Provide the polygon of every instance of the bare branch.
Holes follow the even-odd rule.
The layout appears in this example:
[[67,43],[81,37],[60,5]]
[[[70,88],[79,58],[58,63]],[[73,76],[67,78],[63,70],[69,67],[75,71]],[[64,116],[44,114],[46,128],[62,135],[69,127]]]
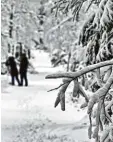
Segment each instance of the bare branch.
[[61,84],[57,87],[47,91],[48,92],[50,92],[58,89],[66,84],[68,84],[75,79],[68,80],[70,79],[67,80],[67,81]]
[[64,84],[61,84],[57,87],[47,91],[48,92],[50,92],[58,89],[64,85],[65,84],[67,83],[62,83]]

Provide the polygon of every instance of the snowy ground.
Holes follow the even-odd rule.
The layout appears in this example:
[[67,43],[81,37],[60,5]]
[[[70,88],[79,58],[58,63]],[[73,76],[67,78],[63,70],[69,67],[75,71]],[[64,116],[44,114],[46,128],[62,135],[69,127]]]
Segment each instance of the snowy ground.
[[48,54],[43,52],[35,51],[33,55],[37,57],[33,62],[36,69],[39,73],[39,74],[32,75],[34,74],[28,74],[29,82],[29,87],[21,87],[15,86],[13,87],[8,85],[10,78],[6,76],[2,76],[2,104],[1,106],[2,110],[2,114],[1,118],[2,122],[2,142],[89,142],[87,134],[88,121],[86,113],[86,110],[82,111],[79,109],[79,105],[73,105],[67,101],[66,106],[66,111],[62,112],[58,106],[58,108],[54,108],[54,102],[56,98],[57,94],[57,90],[52,92],[47,92],[48,90],[58,86],[61,81],[62,80],[45,80],[45,76],[51,72],[55,72],[61,70],[62,72],[62,68],[52,68],[50,63],[49,60]]

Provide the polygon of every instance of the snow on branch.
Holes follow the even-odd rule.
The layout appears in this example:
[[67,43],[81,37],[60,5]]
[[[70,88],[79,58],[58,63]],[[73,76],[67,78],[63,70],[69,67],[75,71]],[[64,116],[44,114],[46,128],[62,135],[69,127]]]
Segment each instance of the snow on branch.
[[69,79],[63,79],[63,85],[59,91],[58,95],[55,102],[54,107],[57,107],[60,102],[61,106],[61,110],[64,111],[65,111],[65,93],[67,89],[68,85],[69,85],[71,80]]
[[[97,142],[98,140],[99,129],[100,127],[103,132],[103,127],[101,118],[100,117],[102,110],[102,106],[103,106],[105,110],[105,107],[103,105],[104,105],[104,101],[107,94],[110,88],[113,83],[113,70],[112,73],[105,85],[102,87],[97,91],[96,91],[90,99],[88,105],[88,113],[90,117],[91,120],[91,116],[93,109],[94,105],[98,102],[97,112],[96,117],[96,126],[93,133],[93,138],[95,138]],[[113,99],[109,104],[104,112],[105,113],[104,115],[111,123],[112,121],[108,113],[107,114],[107,109],[113,105]],[[92,122],[90,122],[89,133],[89,135],[90,133],[89,138],[91,138],[92,132]]]
[[78,17],[81,10],[85,2],[86,2],[90,3],[88,5],[87,11],[91,6],[92,4],[97,2],[97,0],[82,0],[84,1],[78,0],[67,0],[69,1],[65,0],[58,0],[54,2],[55,5],[52,9],[53,12],[55,9],[55,14],[57,17],[57,13],[61,11],[63,14],[66,14],[70,12],[71,9],[73,15],[73,19],[79,20],[78,19]]
[[100,99],[106,98],[105,97],[108,92],[110,88],[113,83],[113,71],[107,82],[104,86],[94,93],[89,102],[88,109],[88,114],[91,113],[93,107],[96,102]]
[[79,70],[81,71],[73,72],[69,72],[57,73],[51,74],[46,76],[46,79],[50,79],[61,78],[76,78],[91,71],[101,67],[112,65],[113,65],[113,59],[111,60],[102,62],[92,65],[88,66],[83,69]]

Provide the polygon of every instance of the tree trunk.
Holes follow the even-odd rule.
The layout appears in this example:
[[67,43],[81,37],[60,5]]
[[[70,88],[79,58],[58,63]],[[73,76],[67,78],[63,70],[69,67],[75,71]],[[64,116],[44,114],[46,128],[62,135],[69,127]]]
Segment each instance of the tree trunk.
[[[9,38],[12,39],[13,37],[13,20],[14,16],[13,11],[13,5],[11,5],[11,11],[9,17],[10,15],[9,19],[10,23],[9,21]],[[12,45],[8,44],[8,52],[11,53],[11,46]]]
[[67,70],[68,73],[69,69],[70,65],[69,67],[70,64],[71,52],[69,52],[68,57]]

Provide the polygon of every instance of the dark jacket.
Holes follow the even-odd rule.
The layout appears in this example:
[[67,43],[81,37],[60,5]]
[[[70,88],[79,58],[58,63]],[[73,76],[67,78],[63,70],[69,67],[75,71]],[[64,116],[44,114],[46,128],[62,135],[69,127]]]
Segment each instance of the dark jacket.
[[20,62],[20,75],[22,73],[26,73],[28,68],[28,64],[29,64],[27,57],[24,55],[22,55]]
[[10,72],[12,76],[14,76],[18,75],[18,72],[15,60],[14,61],[14,57],[9,57],[6,62],[6,66],[9,66],[10,68]]

